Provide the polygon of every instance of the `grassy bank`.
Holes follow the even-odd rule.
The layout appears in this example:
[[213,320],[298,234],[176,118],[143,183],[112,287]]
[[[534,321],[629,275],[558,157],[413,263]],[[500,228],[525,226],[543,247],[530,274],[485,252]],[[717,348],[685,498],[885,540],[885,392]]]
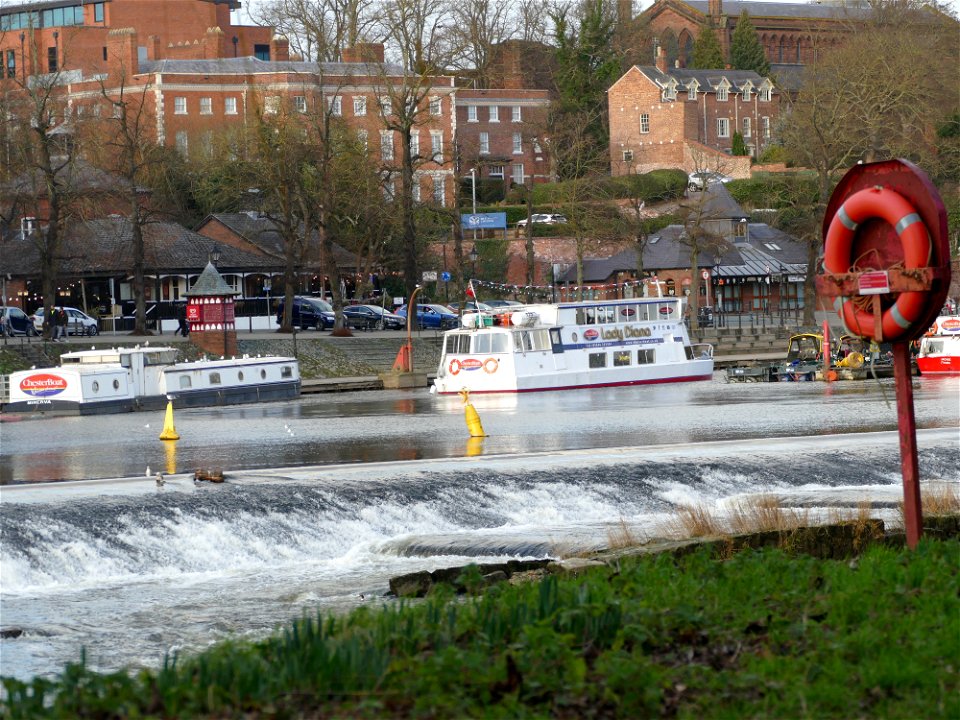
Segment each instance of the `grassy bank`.
[[[0,709],[5,717],[389,717],[609,717],[786,718],[819,717],[956,718],[960,715],[959,541],[925,539],[915,551],[876,544],[854,560],[821,560],[775,550],[745,551],[720,562],[705,549],[686,556],[629,557],[577,577],[548,576],[536,583],[495,586],[466,601],[443,587],[422,602],[389,604],[383,609],[360,608],[346,617],[303,619],[265,642],[222,644],[199,656],[170,662],[162,670],[98,675],[78,664],[67,668],[58,681],[4,682],[7,699]],[[480,573],[467,569],[465,583],[480,585]]]

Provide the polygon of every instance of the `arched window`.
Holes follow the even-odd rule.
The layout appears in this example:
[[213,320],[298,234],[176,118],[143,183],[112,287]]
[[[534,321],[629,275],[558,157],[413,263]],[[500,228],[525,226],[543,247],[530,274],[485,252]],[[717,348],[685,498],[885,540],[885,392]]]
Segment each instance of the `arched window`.
[[786,40],[781,37],[778,49],[778,62],[781,63],[784,61],[784,52]]

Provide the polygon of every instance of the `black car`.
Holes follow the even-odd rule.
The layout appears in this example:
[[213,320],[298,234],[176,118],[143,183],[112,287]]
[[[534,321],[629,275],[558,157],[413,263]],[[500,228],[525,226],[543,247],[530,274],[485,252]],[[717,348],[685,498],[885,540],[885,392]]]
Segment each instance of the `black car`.
[[[292,324],[302,330],[313,328],[320,330],[334,327],[335,317],[332,306],[322,299],[302,296],[295,296],[292,312]],[[282,324],[284,311],[284,300],[280,300],[276,320],[277,324]]]
[[375,305],[351,305],[343,307],[343,312],[346,322],[350,327],[368,330],[379,329],[401,329],[405,327],[406,319]]
[[701,327],[710,327],[714,326],[714,313],[713,308],[706,306],[702,306],[698,308],[698,325]]
[[19,335],[32,336],[38,335],[32,318],[25,313],[21,308],[13,306],[0,306],[0,315],[3,318],[2,327],[3,332],[9,336]]

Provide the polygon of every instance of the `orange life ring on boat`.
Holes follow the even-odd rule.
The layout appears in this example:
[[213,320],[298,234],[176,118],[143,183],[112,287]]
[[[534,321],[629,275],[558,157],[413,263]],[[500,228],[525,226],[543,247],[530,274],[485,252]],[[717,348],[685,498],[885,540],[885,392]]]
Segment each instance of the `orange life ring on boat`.
[[498,369],[499,361],[495,358],[487,358],[483,363],[483,370],[489,374],[495,373]]
[[461,368],[461,363],[455,359],[450,362],[449,367],[450,372],[452,375],[456,375],[460,372]]
[[[880,186],[861,190],[849,196],[840,207],[831,220],[825,240],[824,268],[832,274],[845,274],[855,265],[851,253],[857,229],[862,223],[872,218],[881,218],[895,228],[902,244],[905,269],[928,267],[932,254],[932,244],[925,224],[911,203],[898,192]],[[882,313],[880,338],[874,337],[874,314],[857,306],[852,298],[837,298],[834,304],[849,331],[879,342],[893,340],[901,336],[925,315],[927,293],[918,291],[901,292],[893,304]]]

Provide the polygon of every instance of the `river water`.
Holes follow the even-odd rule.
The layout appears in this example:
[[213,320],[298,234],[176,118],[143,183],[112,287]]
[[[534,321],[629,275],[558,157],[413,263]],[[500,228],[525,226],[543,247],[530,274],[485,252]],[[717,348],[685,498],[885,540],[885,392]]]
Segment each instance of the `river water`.
[[[625,526],[639,540],[664,534],[678,504],[701,504],[721,514],[743,496],[772,492],[786,504],[808,507],[852,506],[865,497],[889,515],[901,495],[895,399],[890,381],[729,385],[718,376],[713,382],[473,399],[489,438],[468,439],[461,401],[412,390],[310,396],[290,403],[179,411],[174,420],[181,439],[174,444],[158,441],[164,413],[2,423],[0,434],[0,625],[23,633],[0,641],[0,674],[24,678],[57,673],[85,647],[92,667],[157,666],[169,652],[193,652],[227,636],[258,636],[305,612],[341,611],[362,603],[380,603],[391,575],[477,561],[554,556],[602,547]],[[960,484],[960,378],[917,378],[915,401],[922,478]],[[199,467],[223,468],[227,483],[195,485],[190,476]],[[168,473],[165,486],[143,476],[147,468]]]

